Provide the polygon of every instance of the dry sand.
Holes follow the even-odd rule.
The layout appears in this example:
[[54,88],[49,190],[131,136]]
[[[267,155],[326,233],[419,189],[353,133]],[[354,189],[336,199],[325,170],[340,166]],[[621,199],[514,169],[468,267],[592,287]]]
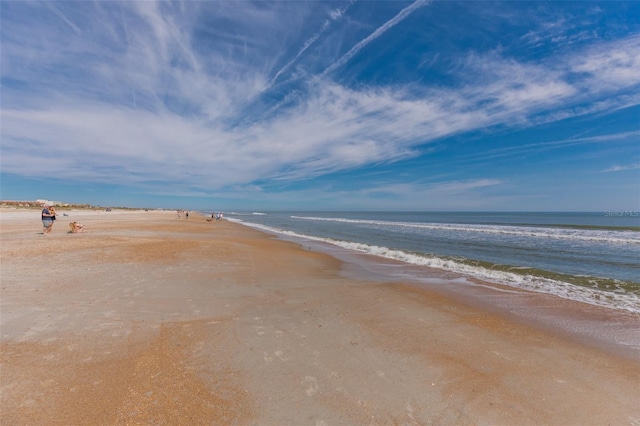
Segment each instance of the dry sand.
[[[338,260],[227,221],[209,222],[199,216],[179,220],[174,212],[68,212],[68,218],[60,215],[51,235],[42,235],[38,211],[1,213],[0,425],[210,424],[263,425],[477,424],[506,425],[640,425],[640,362],[611,354],[449,298],[401,283],[384,283],[344,277]],[[90,231],[85,234],[67,234],[70,220],[79,220]]]

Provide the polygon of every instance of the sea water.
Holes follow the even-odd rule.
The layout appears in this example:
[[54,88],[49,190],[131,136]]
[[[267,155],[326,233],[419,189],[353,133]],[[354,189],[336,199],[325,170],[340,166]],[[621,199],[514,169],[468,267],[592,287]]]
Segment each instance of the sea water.
[[[378,256],[411,265],[425,266],[447,272],[454,277],[468,277],[521,289],[550,294],[565,298],[635,314],[640,313],[640,213],[635,211],[592,213],[493,213],[423,212],[235,212],[226,214],[227,219],[292,239],[322,242],[348,250]],[[420,274],[423,269],[417,268],[411,273]]]

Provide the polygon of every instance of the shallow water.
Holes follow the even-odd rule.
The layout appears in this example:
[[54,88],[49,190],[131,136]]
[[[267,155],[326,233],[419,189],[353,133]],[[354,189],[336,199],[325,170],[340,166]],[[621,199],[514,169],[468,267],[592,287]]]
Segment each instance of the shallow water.
[[[399,261],[405,264],[435,268],[464,277],[471,277],[521,289],[550,294],[603,307],[640,314],[640,217],[632,212],[575,213],[447,213],[385,212],[236,212],[226,214],[227,218],[277,234],[299,239],[323,242],[349,250]],[[421,274],[420,269],[409,270],[405,274]]]

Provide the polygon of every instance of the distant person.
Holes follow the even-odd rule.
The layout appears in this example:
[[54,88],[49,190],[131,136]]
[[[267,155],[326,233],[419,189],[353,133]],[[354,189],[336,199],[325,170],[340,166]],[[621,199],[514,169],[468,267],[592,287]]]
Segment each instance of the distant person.
[[43,225],[43,235],[49,234],[51,231],[53,221],[52,218],[53,215],[51,213],[48,205],[44,205],[41,213],[41,217]]
[[56,212],[54,208],[54,207],[51,206],[49,209],[50,212],[52,216],[51,217],[52,223],[50,228],[52,231],[52,227],[55,222],[56,218]]
[[86,232],[84,225],[74,221],[75,222],[70,222],[69,226],[70,228],[70,232],[73,233],[81,233]]
[[186,211],[185,214],[185,218],[188,219],[189,217],[189,211]]

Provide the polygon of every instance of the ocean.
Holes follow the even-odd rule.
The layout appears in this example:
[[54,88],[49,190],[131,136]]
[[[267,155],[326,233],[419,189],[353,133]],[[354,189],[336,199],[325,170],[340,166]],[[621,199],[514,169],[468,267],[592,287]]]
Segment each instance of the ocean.
[[[634,314],[640,313],[640,215],[638,211],[611,211],[598,213],[526,213],[410,212],[238,212],[224,213],[227,219],[296,241],[321,243],[348,251],[377,256],[381,261],[379,271],[390,276],[401,274],[402,278],[426,282],[433,277],[433,268],[442,272],[440,283],[459,283],[461,279],[474,279],[524,290],[551,294],[559,297]],[[408,266],[399,272],[396,266],[385,266],[385,258]]]

